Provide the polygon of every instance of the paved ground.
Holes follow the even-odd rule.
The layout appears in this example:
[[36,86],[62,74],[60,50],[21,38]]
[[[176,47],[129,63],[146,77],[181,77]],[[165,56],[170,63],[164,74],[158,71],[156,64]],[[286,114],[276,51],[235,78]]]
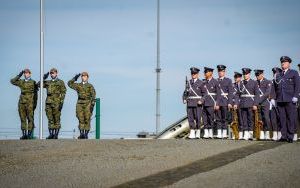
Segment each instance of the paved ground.
[[119,186],[124,187],[157,187],[161,186],[172,187],[273,187],[300,187],[300,143],[288,144],[282,144],[270,142],[264,142],[208,140],[95,140],[41,140],[21,141],[0,141],[0,177],[1,187],[103,187]]

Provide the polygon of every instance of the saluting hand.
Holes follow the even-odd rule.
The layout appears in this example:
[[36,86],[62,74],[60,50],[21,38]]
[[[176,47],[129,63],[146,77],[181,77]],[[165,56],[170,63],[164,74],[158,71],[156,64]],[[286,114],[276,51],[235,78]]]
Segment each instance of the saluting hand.
[[18,77],[20,77],[24,74],[24,70],[22,70],[18,75]]
[[74,76],[74,79],[76,82],[79,77],[80,77],[81,73],[78,73],[78,74]]
[[48,77],[49,76],[49,72],[48,72],[44,74],[43,79],[44,80],[46,80]]

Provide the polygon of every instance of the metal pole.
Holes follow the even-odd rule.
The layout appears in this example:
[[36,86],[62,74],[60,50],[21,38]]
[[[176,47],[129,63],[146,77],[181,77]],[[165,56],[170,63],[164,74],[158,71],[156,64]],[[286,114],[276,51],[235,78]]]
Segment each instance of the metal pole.
[[43,82],[44,64],[44,11],[43,13],[44,4],[43,0],[40,0],[40,109],[39,116],[40,114],[39,123],[39,139],[42,139],[43,137]]
[[96,117],[95,115],[96,119],[96,139],[100,139],[100,98],[97,98],[96,101]]
[[160,75],[161,71],[160,64],[160,0],[157,0],[157,66],[156,71],[157,75],[156,82],[156,135],[158,135],[160,128],[160,92]]

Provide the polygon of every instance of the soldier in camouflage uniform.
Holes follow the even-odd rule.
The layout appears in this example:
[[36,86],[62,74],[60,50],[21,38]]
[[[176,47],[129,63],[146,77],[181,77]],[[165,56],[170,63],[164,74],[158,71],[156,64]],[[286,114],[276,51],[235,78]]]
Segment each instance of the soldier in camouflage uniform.
[[50,70],[51,80],[45,80],[49,77],[49,72],[45,74],[43,78],[44,82],[43,83],[43,87],[46,88],[47,92],[46,105],[45,109],[48,120],[48,123],[49,135],[46,139],[58,139],[59,129],[60,131],[61,125],[61,112],[63,105],[65,97],[66,92],[66,88],[64,82],[58,78],[58,73],[57,69],[53,68]]
[[[73,79],[68,82],[68,86],[73,89],[77,91],[78,96],[78,100],[76,106],[76,115],[79,121],[79,125],[80,135],[77,139],[88,139],[88,135],[90,128],[90,124],[91,118],[95,103],[96,92],[92,84],[88,83],[88,80],[89,76],[87,72],[82,72],[81,74],[77,74]],[[79,77],[81,75],[82,82],[80,83],[75,83]]]
[[[35,81],[31,79],[31,71],[28,69],[26,69],[22,71],[14,78],[10,80],[13,85],[20,87],[21,93],[18,104],[18,109],[21,122],[22,137],[19,139],[32,139],[32,134],[34,127],[34,111],[36,107],[37,103],[37,92],[38,90],[37,85]],[[24,73],[24,75],[25,79],[19,79],[21,78]]]

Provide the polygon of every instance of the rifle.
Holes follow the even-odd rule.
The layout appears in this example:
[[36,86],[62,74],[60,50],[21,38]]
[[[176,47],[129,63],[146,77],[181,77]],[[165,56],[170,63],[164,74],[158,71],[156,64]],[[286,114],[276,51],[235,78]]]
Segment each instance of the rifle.
[[231,121],[230,127],[232,130],[235,140],[238,140],[239,139],[239,135],[238,122],[238,118],[237,109],[232,109],[233,119],[232,123]]
[[259,110],[261,110],[259,106],[255,112],[254,110],[254,122],[255,120],[254,127],[254,139],[255,137],[257,141],[258,140],[260,139],[260,131],[262,130],[263,126],[263,122],[259,117]]
[[187,100],[189,93],[190,87],[189,86],[189,82],[187,77],[186,75],[185,88],[184,95],[183,96],[184,100]]

